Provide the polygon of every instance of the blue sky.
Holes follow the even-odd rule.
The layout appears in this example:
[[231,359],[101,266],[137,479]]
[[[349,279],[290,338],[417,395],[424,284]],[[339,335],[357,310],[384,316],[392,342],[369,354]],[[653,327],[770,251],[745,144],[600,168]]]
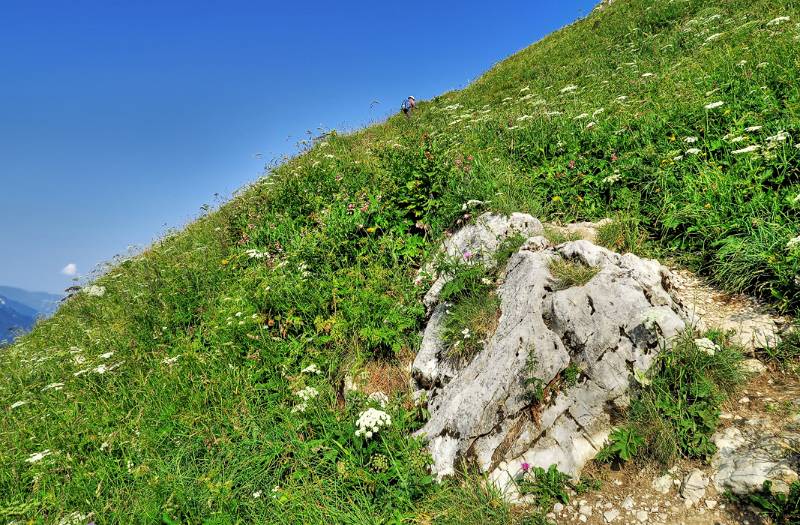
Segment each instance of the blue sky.
[[[197,215],[199,208],[259,177],[268,159],[292,152],[306,130],[318,128],[354,129],[395,111],[408,93],[423,99],[463,86],[498,61],[590,11],[597,0],[458,2],[302,2],[69,0],[54,1],[4,0],[0,28],[0,140],[0,284],[56,292],[89,275],[95,266],[134,245],[147,245],[169,227],[180,227]],[[75,264],[75,276],[61,273],[68,264]]]

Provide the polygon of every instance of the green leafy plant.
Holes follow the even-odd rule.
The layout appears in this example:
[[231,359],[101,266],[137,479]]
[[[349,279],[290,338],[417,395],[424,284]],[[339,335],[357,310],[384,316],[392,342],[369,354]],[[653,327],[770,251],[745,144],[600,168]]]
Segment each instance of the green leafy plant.
[[800,524],[800,481],[795,481],[790,485],[788,493],[776,492],[772,491],[772,481],[766,480],[763,485],[761,491],[751,494],[747,496],[747,501],[762,511],[762,513],[770,518],[771,522],[777,525],[795,525]]
[[629,461],[635,457],[645,443],[645,438],[638,433],[635,429],[626,427],[620,427],[613,430],[609,437],[609,441],[603,449],[596,455],[596,460],[600,462],[610,462],[614,461],[621,462],[625,462]]
[[552,465],[546,470],[540,467],[531,467],[528,472],[524,473],[521,479],[517,482],[520,493],[533,496],[536,502],[536,506],[541,509],[549,511],[553,504],[559,502],[563,504],[569,503],[569,494],[567,490],[570,480],[570,476],[559,471],[556,465]]

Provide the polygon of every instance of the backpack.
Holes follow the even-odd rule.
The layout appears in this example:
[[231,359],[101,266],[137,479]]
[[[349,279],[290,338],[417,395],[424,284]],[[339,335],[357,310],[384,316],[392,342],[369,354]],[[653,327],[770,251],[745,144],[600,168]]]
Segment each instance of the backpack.
[[403,110],[407,110],[411,109],[411,105],[409,101],[406,98],[401,105],[401,109]]

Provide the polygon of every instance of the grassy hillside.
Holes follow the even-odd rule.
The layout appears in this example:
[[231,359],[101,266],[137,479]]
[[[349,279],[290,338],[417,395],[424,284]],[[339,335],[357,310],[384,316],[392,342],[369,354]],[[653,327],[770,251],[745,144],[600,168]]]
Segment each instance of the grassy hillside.
[[[115,523],[503,523],[520,518],[472,480],[436,486],[426,474],[427,460],[420,444],[406,436],[424,420],[405,390],[402,363],[415,350],[424,318],[414,274],[446,232],[463,219],[462,205],[471,198],[486,201],[488,210],[528,212],[543,219],[567,221],[615,216],[625,227],[613,242],[622,250],[646,234],[651,250],[703,271],[724,288],[770,297],[782,309],[794,313],[800,305],[800,244],[789,241],[800,233],[800,3],[783,0],[620,0],[499,63],[469,87],[422,103],[413,118],[391,117],[387,122],[350,135],[332,134],[181,232],[166,237],[137,258],[121,261],[89,290],[68,300],[57,314],[0,355],[0,519],[48,523],[91,513],[96,524]],[[370,440],[355,436],[357,415],[374,402],[359,394],[342,394],[346,375],[365,378],[366,392],[387,391],[392,424]]]

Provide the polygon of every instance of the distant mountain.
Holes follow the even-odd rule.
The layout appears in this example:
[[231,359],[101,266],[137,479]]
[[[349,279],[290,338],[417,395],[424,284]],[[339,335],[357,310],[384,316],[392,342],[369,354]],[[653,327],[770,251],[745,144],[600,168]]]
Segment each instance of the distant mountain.
[[[15,336],[17,331],[26,331],[31,329],[35,321],[36,312],[25,306],[0,296],[0,344],[11,341]],[[13,305],[20,307],[22,311],[17,311]],[[26,314],[22,312],[31,312]]]
[[34,317],[38,315],[48,316],[54,313],[58,307],[59,303],[63,296],[44,292],[34,292],[14,287],[0,285],[0,296],[25,306],[35,311]]
[[14,287],[0,286],[0,345],[12,341],[18,332],[30,330],[38,318],[51,316],[58,307],[61,296],[43,292],[32,292]]

